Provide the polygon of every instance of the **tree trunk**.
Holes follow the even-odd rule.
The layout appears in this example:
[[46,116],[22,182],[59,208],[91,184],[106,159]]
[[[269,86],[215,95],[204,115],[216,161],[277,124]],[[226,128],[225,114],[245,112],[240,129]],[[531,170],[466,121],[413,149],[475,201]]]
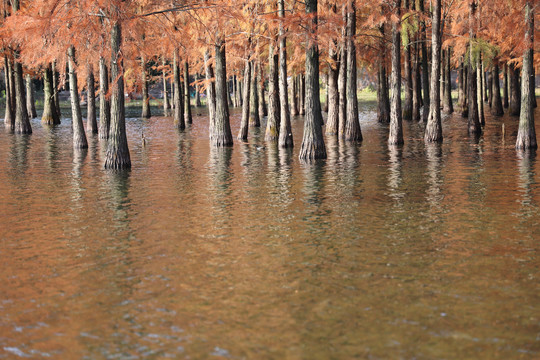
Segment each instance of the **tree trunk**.
[[338,135],[338,112],[339,100],[338,83],[339,63],[338,59],[337,52],[334,48],[335,44],[333,41],[330,45],[329,55],[331,59],[328,68],[328,97],[327,101],[328,105],[328,113],[326,127],[326,135]]
[[34,86],[31,77],[27,74],[25,78],[26,82],[25,81],[26,89],[26,102],[28,116],[32,118],[36,118],[37,114],[35,104],[35,95]]
[[358,106],[357,89],[357,66],[355,41],[356,31],[356,12],[355,1],[349,0],[347,7],[348,7],[347,24],[347,66],[346,93],[347,99],[345,135],[345,139],[349,141],[358,142],[362,141],[362,135],[359,120]]
[[59,84],[58,75],[56,71],[56,61],[53,61],[52,66],[53,79],[54,99],[55,103],[56,111],[59,117],[60,119],[61,117],[61,111],[59,97]]
[[328,85],[329,79],[329,74],[327,73],[325,73],[324,77],[324,81],[326,93],[326,97],[325,101],[322,105],[322,111],[328,113],[328,109],[329,105],[328,106],[329,88],[329,83]]
[[263,70],[263,66],[259,63],[258,68],[258,89],[259,109],[258,107],[259,113],[259,119],[261,119],[268,115],[268,109],[265,96],[265,78]]
[[[345,25],[342,29],[342,37],[340,47],[340,52],[339,56],[340,60],[340,64],[338,76],[338,94],[339,98],[338,107],[338,131],[339,137],[343,138],[345,135],[347,116],[347,96],[346,92],[347,88],[347,62],[348,58],[347,51],[347,28]],[[347,9],[344,5],[342,9],[343,22],[346,24],[348,18]]]
[[15,125],[15,101],[14,97],[15,93],[14,87],[13,68],[11,60],[7,56],[4,58],[5,68],[4,66],[5,73],[6,95],[6,108],[4,122],[5,120],[5,126],[8,131],[14,131]]
[[192,113],[190,97],[190,85],[189,65],[188,61],[185,61],[184,66],[184,112],[185,122],[188,124],[192,124]]
[[124,98],[124,83],[123,62],[121,52],[121,42],[122,38],[121,31],[121,24],[118,22],[114,22],[111,33],[111,63],[110,67],[111,73],[111,78],[116,80],[112,82],[111,111],[111,120],[108,145],[104,167],[111,169],[122,169],[131,168],[130,156],[126,134]]
[[[319,60],[318,47],[316,42],[317,22],[317,0],[306,0],[306,13],[309,15],[314,15],[308,25],[308,37],[306,47],[306,59],[305,63],[306,79],[306,87],[305,106],[306,114],[304,122],[304,128],[303,139],[299,155],[300,159],[306,160],[321,159],[326,158],[326,150],[322,130],[322,115],[320,102],[319,85]],[[314,37],[314,39],[309,38]]]
[[381,34],[380,49],[380,55],[378,67],[378,113],[377,117],[379,123],[390,123],[390,104],[388,84],[388,79],[386,65],[387,48],[385,39],[384,38],[384,25],[381,25],[379,28]]
[[492,99],[492,111],[491,109],[492,114],[496,116],[500,116],[504,115],[504,113],[502,101],[500,91],[499,66],[498,61],[497,63],[496,59],[492,71],[493,92]]
[[305,74],[301,74],[299,78],[300,82],[299,91],[299,114],[301,115],[305,115],[306,99],[305,100],[306,94],[306,83]]
[[[285,39],[284,32],[283,23],[280,21],[279,30],[280,37],[279,44],[279,85],[280,107],[281,108],[280,115],[279,147],[284,148],[292,148],[294,144],[293,141],[293,137],[291,127],[291,122],[289,110],[288,97],[287,68],[286,37]],[[284,18],[285,16],[284,0],[278,0],[278,9],[280,18]]]
[[251,85],[250,106],[250,110],[249,125],[252,127],[260,127],[259,106],[259,94],[258,87],[259,83],[258,78],[258,64],[254,61],[251,77]]
[[508,86],[509,88],[508,79],[508,66],[506,62],[503,67],[503,106],[506,110],[509,106],[509,99]]
[[267,125],[265,135],[265,141],[277,142],[279,138],[280,120],[279,87],[279,75],[278,71],[279,67],[279,57],[277,53],[275,53],[273,44],[271,44],[269,48],[269,62],[270,66],[269,71],[269,79],[268,112]]
[[412,101],[412,120],[417,121],[421,120],[420,106],[421,108],[421,89],[420,84],[419,61],[418,44],[415,44],[412,48]]
[[441,0],[435,0],[433,9],[432,30],[432,59],[431,63],[432,67],[431,74],[431,84],[430,88],[431,92],[430,97],[431,100],[429,110],[429,114],[424,137],[425,142],[443,142],[440,103],[440,83],[439,81],[441,69],[441,38],[440,34],[441,28]]
[[151,113],[149,101],[148,86],[147,74],[146,65],[146,60],[144,54],[141,58],[141,72],[142,94],[142,109],[141,118],[151,118]]
[[54,94],[52,74],[52,66],[50,63],[45,70],[43,75],[44,87],[44,107],[42,117],[42,124],[47,125],[55,125],[60,124],[60,119],[56,111],[54,100]]
[[108,139],[110,128],[110,121],[111,117],[110,106],[110,100],[107,98],[109,89],[109,79],[107,66],[105,62],[105,59],[101,57],[99,63],[100,75],[100,117],[98,133],[100,139]]
[[173,97],[174,107],[174,124],[178,130],[184,130],[186,126],[185,120],[184,107],[184,95],[181,88],[180,71],[177,50],[175,49],[173,60],[173,66],[174,88],[174,93]]
[[520,80],[520,71],[513,65],[509,65],[510,75],[510,101],[509,106],[510,110],[510,114],[514,116],[520,116],[521,105],[520,101],[521,97]]
[[216,82],[215,86],[216,90],[216,107],[214,127],[213,131],[211,133],[211,143],[215,146],[219,147],[224,146],[233,146],[233,141],[230,127],[229,116],[229,111],[226,92],[227,92],[226,75],[226,64],[225,43],[221,39],[215,46]]
[[533,52],[534,46],[534,10],[532,1],[527,1],[525,9],[525,20],[526,24],[525,43],[527,47],[523,56],[523,62],[521,82],[521,108],[518,133],[516,144],[516,149],[537,149],[537,144],[535,130],[534,107],[531,92],[535,87],[530,83],[535,81],[534,76]]
[[451,90],[452,92],[451,71],[451,48],[447,48],[447,53],[444,71],[445,71],[447,80],[445,84],[446,88],[444,101],[443,108],[446,114],[452,114],[454,111]]
[[231,94],[234,90],[233,78],[230,78],[227,82],[227,95],[229,108],[233,107],[234,106]]
[[469,47],[468,54],[469,58],[468,73],[468,78],[467,82],[468,88],[468,130],[470,134],[479,135],[482,131],[479,119],[478,109],[477,86],[475,64],[473,60],[472,49],[472,45],[473,41],[476,37],[474,30],[475,25],[473,21],[477,7],[477,3],[473,1],[469,6]]
[[490,108],[492,108],[493,100],[493,79],[492,72],[488,70],[487,75],[487,81],[488,99],[488,103]]
[[96,116],[95,91],[95,82],[93,65],[89,63],[87,65],[87,132],[93,134],[98,134],[98,128]]
[[169,100],[167,83],[166,76],[165,64],[165,60],[163,58],[162,63],[163,68],[162,72],[163,92],[163,113],[164,117],[168,117],[169,115]]
[[245,68],[244,73],[244,84],[243,89],[244,93],[243,95],[242,118],[239,132],[238,136],[238,140],[247,141],[248,137],[249,120],[250,108],[250,102],[249,100],[251,88],[251,60],[246,60]]
[[290,79],[292,80],[291,95],[291,110],[292,116],[298,116],[299,112],[298,107],[298,87],[297,76],[294,76]]
[[[408,43],[404,44],[404,77],[405,83],[403,84],[404,88],[405,95],[403,104],[402,115],[403,120],[412,120],[413,100],[412,78],[411,63],[411,52],[410,39],[411,33],[407,34]],[[409,0],[405,0],[405,8],[409,10]]]
[[[195,86],[195,106],[197,107],[201,107],[202,105],[200,95],[200,85],[197,83]],[[195,76],[195,78],[198,82],[199,81],[200,77],[199,73],[198,72]]]
[[[391,99],[391,108],[390,125],[388,142],[390,145],[403,144],[402,116],[401,101],[401,66],[400,53],[401,35],[398,29],[398,24],[394,23],[392,25],[392,60],[391,83],[392,92]],[[394,4],[397,17],[401,19],[401,0],[394,0]]]
[[481,54],[478,58],[476,66],[477,67],[476,71],[477,75],[477,98],[479,113],[479,119],[481,126],[485,125],[485,116],[484,109],[483,92],[484,94],[483,87],[483,78],[482,73],[483,75],[482,61]]
[[460,82],[461,90],[460,88],[461,94],[461,99],[462,97],[460,108],[461,117],[466,118],[468,118],[469,111],[468,100],[467,81],[468,69],[462,61],[461,66]]
[[204,53],[205,73],[207,84],[206,88],[207,100],[207,104],[209,115],[209,133],[211,139],[212,137],[211,131],[212,132],[215,126],[215,121],[216,99],[215,84],[213,67],[210,62],[210,55],[208,50]]
[[73,135],[73,144],[74,148],[79,149],[87,148],[88,146],[87,139],[85,133],[81,111],[79,96],[78,91],[77,76],[75,68],[75,51],[72,45],[68,50],[69,82],[70,98],[71,102]]
[[14,72],[15,86],[15,133],[24,134],[31,134],[32,132],[31,126],[30,124],[26,106],[25,89],[22,66],[19,62],[15,61],[14,66],[15,74]]
[[[426,29],[426,25],[423,20],[421,23],[421,30],[420,35],[421,39],[422,63],[422,72],[423,100],[423,109],[422,118],[424,123],[427,123],[429,114],[430,104],[430,89],[429,70],[427,45]],[[420,12],[424,13],[425,11],[424,0],[418,0]]]

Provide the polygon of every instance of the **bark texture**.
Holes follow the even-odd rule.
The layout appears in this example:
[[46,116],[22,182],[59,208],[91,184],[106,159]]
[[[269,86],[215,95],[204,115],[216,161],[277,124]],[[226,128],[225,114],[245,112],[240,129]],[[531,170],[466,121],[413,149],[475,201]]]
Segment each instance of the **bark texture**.
[[504,115],[502,100],[500,90],[499,68],[499,64],[496,60],[492,70],[493,93],[492,98],[492,107],[491,111],[494,116],[500,116]]
[[478,107],[477,84],[475,64],[473,60],[472,51],[472,43],[476,36],[474,29],[475,24],[474,21],[477,7],[477,3],[473,1],[469,6],[469,41],[470,41],[468,53],[469,59],[467,84],[468,86],[468,130],[470,134],[479,135],[482,131],[479,119]]
[[205,71],[205,75],[207,83],[206,93],[207,95],[207,104],[209,115],[209,126],[210,138],[212,138],[212,132],[215,126],[215,112],[216,108],[215,97],[216,96],[215,87],[214,73],[213,68],[210,62],[210,54],[208,50],[204,54]]
[[356,31],[356,9],[354,1],[349,1],[347,7],[348,7],[347,24],[347,75],[346,94],[347,98],[345,138],[348,141],[358,142],[362,141],[362,135],[359,120],[357,90],[357,66],[355,41]]
[[[279,85],[280,107],[280,123],[279,146],[282,148],[292,148],[294,144],[293,141],[293,137],[291,127],[291,122],[289,109],[288,96],[287,71],[287,63],[286,40],[284,33],[283,23],[280,21],[279,30],[280,35],[279,48]],[[278,0],[278,9],[280,18],[284,18],[285,16],[284,0]]]
[[74,148],[79,149],[87,148],[88,146],[86,135],[84,129],[83,121],[81,112],[80,101],[78,91],[77,76],[75,68],[76,65],[75,60],[75,51],[73,46],[71,46],[68,51],[69,83],[70,95],[72,114],[73,142]]
[[214,128],[211,133],[211,144],[218,147],[225,146],[232,146],[233,142],[229,119],[229,111],[227,98],[226,67],[225,42],[221,40],[215,46],[215,53],[216,81],[215,85],[216,93],[216,106]]
[[251,78],[251,85],[250,106],[250,110],[249,125],[252,127],[260,127],[259,101],[259,91],[258,70],[258,66],[256,62],[253,63]]
[[87,67],[87,132],[93,134],[98,134],[98,128],[96,116],[95,90],[95,81],[94,72],[92,64],[88,64]]
[[109,86],[109,82],[108,69],[104,58],[100,58],[99,65],[100,89],[100,109],[98,135],[100,139],[108,139],[110,127],[110,120],[111,116],[110,109],[110,101],[108,97]]
[[[402,116],[401,101],[401,62],[400,55],[401,35],[398,29],[398,24],[394,23],[392,26],[392,60],[391,83],[392,92],[391,99],[391,108],[390,125],[388,142],[390,145],[403,144]],[[395,0],[394,3],[396,15],[401,19],[401,0]]]
[[509,106],[510,110],[509,111],[511,115],[516,116],[520,116],[521,104],[521,98],[520,77],[520,73],[519,69],[516,69],[514,64],[509,66],[510,84],[510,93]]
[[447,114],[451,114],[454,112],[452,96],[451,91],[452,91],[451,74],[451,65],[450,61],[451,57],[451,50],[452,49],[448,48],[444,66],[444,72],[445,70],[447,80],[445,84],[446,88],[444,100],[443,105],[444,112]]
[[151,118],[151,113],[149,99],[148,88],[147,71],[146,67],[147,67],[145,56],[141,56],[141,72],[142,94],[142,107],[141,118]]
[[25,78],[26,92],[26,100],[27,112],[30,118],[36,118],[37,114],[35,104],[35,94],[34,85],[32,80],[29,74],[27,74]]
[[192,108],[190,98],[190,85],[189,87],[190,82],[189,65],[188,61],[185,61],[184,66],[184,112],[185,122],[188,124],[192,124]]
[[44,90],[44,107],[41,122],[46,125],[56,125],[60,124],[60,119],[56,111],[54,100],[53,79],[52,70],[52,66],[50,63],[45,70],[43,74]]
[[173,93],[174,115],[174,124],[178,130],[184,130],[186,126],[185,120],[183,95],[181,87],[180,72],[177,51],[175,51],[173,59],[174,95]]
[[425,142],[443,142],[440,103],[440,82],[439,82],[441,67],[441,40],[440,36],[441,26],[441,0],[435,0],[433,9],[432,30],[432,62],[430,94],[430,101],[429,114],[424,137]]
[[270,44],[269,51],[269,81],[268,104],[268,115],[265,136],[265,141],[277,142],[279,138],[280,118],[279,91],[279,56],[274,50],[274,46]]

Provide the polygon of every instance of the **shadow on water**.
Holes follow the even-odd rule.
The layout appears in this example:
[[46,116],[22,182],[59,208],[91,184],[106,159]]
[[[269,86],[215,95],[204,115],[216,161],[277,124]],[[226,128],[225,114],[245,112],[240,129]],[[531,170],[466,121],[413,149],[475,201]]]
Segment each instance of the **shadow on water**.
[[521,196],[522,214],[526,217],[530,217],[536,211],[537,205],[534,199],[535,190],[534,186],[536,183],[536,176],[535,169],[537,153],[534,151],[517,151],[518,165],[519,172],[518,179],[519,192],[523,195]]
[[[17,183],[25,179],[25,174],[28,169],[28,155],[30,147],[30,135],[26,135],[10,134],[11,142],[11,146],[9,156],[10,172],[12,180]],[[24,186],[21,182],[18,186]]]

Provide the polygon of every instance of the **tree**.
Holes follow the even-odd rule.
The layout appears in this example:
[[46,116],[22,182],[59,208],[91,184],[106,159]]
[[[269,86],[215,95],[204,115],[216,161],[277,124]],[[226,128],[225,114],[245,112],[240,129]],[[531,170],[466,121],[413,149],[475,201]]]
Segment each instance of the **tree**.
[[[392,25],[392,60],[391,83],[392,94],[391,97],[391,104],[390,127],[388,142],[391,145],[403,144],[402,116],[401,103],[401,48],[401,35],[398,29],[398,22],[394,21]],[[401,19],[401,0],[394,0],[394,11],[398,19]]]
[[432,28],[432,66],[430,88],[430,101],[429,114],[424,137],[425,142],[443,142],[440,105],[440,84],[439,80],[440,76],[441,61],[440,57],[441,51],[440,33],[441,19],[441,0],[435,0],[433,9]]

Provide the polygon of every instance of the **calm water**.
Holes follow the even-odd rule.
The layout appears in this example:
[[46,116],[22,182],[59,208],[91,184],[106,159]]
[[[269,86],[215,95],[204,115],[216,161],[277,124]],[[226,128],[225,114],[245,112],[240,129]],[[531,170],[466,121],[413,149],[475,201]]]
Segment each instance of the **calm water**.
[[[425,147],[422,125],[404,123],[405,147],[389,149],[386,143],[387,128],[374,123],[375,114],[367,110],[361,113],[364,142],[360,147],[327,139],[328,159],[307,166],[298,161],[303,119],[295,119],[293,125],[296,146],[291,153],[264,144],[264,130],[256,130],[248,145],[235,142],[233,150],[209,147],[205,116],[195,116],[193,126],[181,134],[172,127],[170,118],[128,119],[128,134],[133,166],[132,172],[116,173],[103,170],[104,144],[91,137],[89,150],[73,152],[69,119],[53,130],[46,130],[34,119],[32,136],[0,135],[0,357],[75,359],[123,358],[340,359],[357,358],[396,359],[540,358],[540,210],[539,161],[534,155],[517,153],[513,148],[517,131],[516,118],[492,119],[489,115],[484,136],[477,142],[466,134],[466,121],[457,116],[444,120],[445,144]],[[238,132],[239,112],[233,112],[233,134]],[[506,138],[502,138],[501,123],[506,124]],[[141,131],[148,141],[142,146]]]

